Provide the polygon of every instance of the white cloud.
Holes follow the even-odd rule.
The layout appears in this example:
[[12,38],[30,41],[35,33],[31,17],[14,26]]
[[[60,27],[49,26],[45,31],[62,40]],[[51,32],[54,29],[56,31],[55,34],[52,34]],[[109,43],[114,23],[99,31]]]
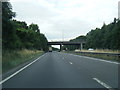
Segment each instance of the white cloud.
[[11,0],[13,6],[13,10],[18,13],[16,19],[20,20],[25,21],[29,24],[33,22],[38,24],[40,28],[42,33],[43,33],[47,36],[48,40],[61,40],[62,36],[61,33],[64,32],[64,36],[65,40],[67,40],[71,38],[73,38],[80,35],[84,35],[92,29],[96,28],[97,27],[101,27],[103,24],[103,22],[108,23],[109,23],[114,20],[113,19],[115,16],[117,19],[118,7],[118,1],[120,0]]

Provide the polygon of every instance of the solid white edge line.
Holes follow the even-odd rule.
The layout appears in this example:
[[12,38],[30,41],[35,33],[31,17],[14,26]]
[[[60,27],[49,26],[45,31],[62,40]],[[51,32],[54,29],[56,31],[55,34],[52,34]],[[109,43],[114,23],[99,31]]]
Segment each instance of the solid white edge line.
[[100,80],[96,78],[93,78],[93,80],[97,81],[97,82],[106,88],[110,90],[114,90],[114,89],[105,83]]
[[34,63],[47,54],[47,53],[39,57],[33,61],[22,68],[11,75],[0,82],[0,84],[2,84],[16,75],[25,69],[29,66],[33,64]]
[[89,57],[85,57],[85,58],[94,59],[92,60],[97,60],[110,63],[116,64],[120,64],[120,63],[116,62],[109,61],[100,59],[97,59]]
[[74,56],[86,58],[94,60],[106,62],[116,64],[120,64],[120,63],[116,62],[109,61],[101,59],[89,57],[85,56],[82,56],[71,54],[68,55],[73,55]]

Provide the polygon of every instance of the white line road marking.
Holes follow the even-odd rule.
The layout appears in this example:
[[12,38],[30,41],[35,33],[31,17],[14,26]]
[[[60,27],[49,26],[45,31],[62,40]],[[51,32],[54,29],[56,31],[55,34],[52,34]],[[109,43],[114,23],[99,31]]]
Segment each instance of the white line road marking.
[[96,78],[93,78],[93,80],[97,81],[97,82],[106,88],[110,90],[115,90],[111,88],[113,87],[111,87],[105,83],[100,80]]
[[72,64],[74,63],[70,62],[68,63]]
[[112,61],[109,61],[101,59],[95,58],[84,56],[77,55],[71,54],[68,55],[73,55],[74,56],[86,58],[94,60],[106,62],[114,64],[120,64],[120,63]]
[[13,77],[25,69],[29,66],[33,64],[34,63],[47,54],[47,53],[43,55],[38,58],[27,65],[22,68],[11,75],[5,79],[0,82],[0,84],[4,83],[5,82]]
[[89,59],[101,61],[111,63],[116,64],[120,64],[120,63],[116,62],[109,61],[100,59],[89,57],[85,57],[83,58],[88,58]]

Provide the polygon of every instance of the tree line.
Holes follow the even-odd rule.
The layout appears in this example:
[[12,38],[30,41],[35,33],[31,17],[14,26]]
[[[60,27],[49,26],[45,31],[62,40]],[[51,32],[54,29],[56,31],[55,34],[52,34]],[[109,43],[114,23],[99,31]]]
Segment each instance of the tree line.
[[48,50],[47,41],[48,43],[47,39],[44,34],[40,33],[40,30],[38,25],[37,24],[33,24],[33,23],[28,26],[26,22],[22,21],[18,21],[13,19],[16,15],[16,13],[12,11],[12,5],[8,2],[2,2],[2,43],[3,49],[13,50],[14,49],[35,49],[47,51]]
[[[16,15],[16,13],[12,11],[12,5],[8,2],[2,2],[2,45],[3,49],[12,49],[10,50],[17,49],[25,49],[23,48],[30,49],[37,49],[46,51],[48,50],[47,41],[48,43],[47,39],[44,34],[40,33],[40,30],[37,24],[32,24],[28,26],[26,22],[22,21],[18,21],[13,19]],[[114,19],[111,23],[107,25],[104,23],[102,27],[94,29],[89,32],[84,36],[80,36],[74,39],[70,40],[70,42],[78,41],[84,41],[87,43],[83,44],[83,48],[88,49],[88,48],[99,49],[107,49],[116,50],[120,50],[120,20],[115,18]],[[80,45],[65,45],[67,46],[63,46],[63,49],[73,50],[78,49],[80,49]]]
[[[82,40],[86,42],[83,46],[85,50],[86,49],[90,48],[97,49],[105,49],[116,50],[120,50],[120,20],[115,18],[114,19],[111,23],[107,25],[106,26],[105,22],[101,28],[98,28],[94,29],[87,33],[88,34],[84,36],[80,36],[74,39],[70,40],[70,42],[78,41],[78,42]],[[69,51],[70,50],[80,49],[80,48],[79,44],[78,46],[75,45],[71,46],[70,45],[62,47],[65,49],[66,47]]]

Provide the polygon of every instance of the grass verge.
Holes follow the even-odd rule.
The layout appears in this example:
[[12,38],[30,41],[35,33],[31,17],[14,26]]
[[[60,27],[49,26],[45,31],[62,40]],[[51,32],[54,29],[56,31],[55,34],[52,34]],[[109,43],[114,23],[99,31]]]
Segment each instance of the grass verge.
[[22,64],[26,62],[36,58],[43,54],[44,52],[43,51],[35,50],[29,50],[26,49],[22,50],[16,50],[12,51],[14,50],[11,51],[7,50],[3,51],[2,56],[2,72],[4,73]]
[[86,56],[96,58],[107,60],[111,61],[115,61],[120,62],[120,57],[118,56],[109,55],[105,54],[92,54],[84,53],[80,53],[76,52],[78,53],[74,52],[68,52],[66,53],[70,53],[78,55]]
[[115,50],[103,49],[96,49],[92,51],[91,51],[84,49],[82,50],[77,50],[80,52],[94,52],[98,53],[96,52],[101,53],[120,53],[120,50]]

